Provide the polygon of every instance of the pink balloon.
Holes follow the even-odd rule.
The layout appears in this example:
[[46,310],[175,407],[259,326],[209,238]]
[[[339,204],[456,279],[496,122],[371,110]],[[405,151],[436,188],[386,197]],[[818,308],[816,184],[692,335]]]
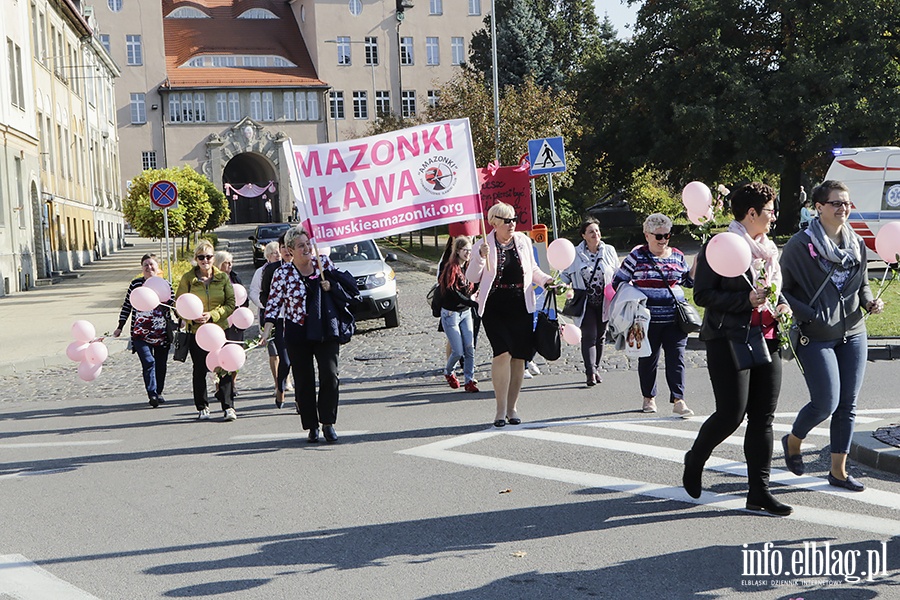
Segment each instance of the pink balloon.
[[248,307],[238,307],[231,316],[231,324],[239,329],[247,329],[253,324],[254,320],[253,312]]
[[172,293],[171,287],[166,279],[159,276],[153,276],[144,280],[143,287],[153,290],[159,298],[160,302],[165,303],[171,299]]
[[89,321],[83,320],[76,320],[71,327],[71,334],[76,341],[87,343],[91,342],[96,336],[96,332],[94,326]]
[[570,241],[564,238],[559,238],[550,243],[547,249],[547,258],[550,266],[558,271],[562,271],[571,265],[575,258],[575,247]]
[[569,345],[577,345],[581,343],[582,333],[580,328],[575,325],[570,323],[571,324],[565,324],[562,329],[562,337]]
[[231,372],[239,370],[244,364],[246,359],[246,351],[238,344],[226,344],[219,352],[218,354],[221,367],[227,371]]
[[216,368],[221,366],[219,356],[219,350],[215,350],[208,353],[206,359],[206,366],[210,372],[214,372]]
[[81,362],[84,358],[84,353],[88,346],[88,344],[83,342],[76,341],[69,344],[66,350],[66,354],[69,359],[75,362]]
[[883,261],[890,264],[898,262],[896,256],[900,251],[900,222],[892,222],[881,226],[881,227],[876,235],[875,244],[876,251]]
[[209,352],[222,348],[226,341],[226,336],[224,330],[219,326],[213,323],[205,323],[199,327],[196,333],[196,342],[199,347]]
[[191,321],[200,317],[203,312],[203,304],[201,299],[196,295],[189,293],[185,293],[178,297],[176,301],[176,310],[181,317],[186,320]]
[[103,342],[97,341],[89,344],[84,352],[83,361],[93,365],[98,365],[103,363],[108,357],[108,349]]
[[155,291],[145,286],[134,288],[130,295],[130,301],[132,306],[139,311],[153,311],[160,303],[160,298]]
[[102,364],[92,364],[86,361],[80,363],[77,370],[78,377],[84,381],[90,382],[96,379],[102,371]]
[[714,212],[712,207],[710,205],[705,212],[697,212],[689,210],[687,211],[688,217],[691,222],[696,225],[702,225],[714,219]]
[[233,284],[234,291],[235,297],[235,306],[241,306],[247,301],[248,297],[248,293],[246,289],[243,285],[239,284]]
[[609,303],[614,297],[616,292],[611,283],[606,285],[604,289],[604,294],[605,298]]
[[686,208],[690,211],[701,214],[705,213],[707,208],[711,205],[712,199],[712,194],[709,188],[704,183],[697,181],[693,181],[686,185],[682,192],[682,201]]
[[739,235],[729,232],[723,232],[712,237],[706,248],[706,260],[713,271],[724,277],[736,277],[741,275],[749,269],[752,259],[751,251],[748,243]]

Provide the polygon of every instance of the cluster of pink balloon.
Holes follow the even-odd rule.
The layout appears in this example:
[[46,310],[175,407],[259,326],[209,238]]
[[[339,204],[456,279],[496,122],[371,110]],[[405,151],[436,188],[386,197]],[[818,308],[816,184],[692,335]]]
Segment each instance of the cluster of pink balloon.
[[[205,323],[198,328],[195,335],[196,343],[204,350],[208,352],[206,363],[208,369],[213,372],[217,368],[221,368],[227,371],[236,371],[242,367],[246,359],[246,353],[241,343],[226,343],[226,336],[224,330],[214,323]],[[200,298],[194,294],[186,293],[178,297],[175,304],[178,313],[184,320],[193,321],[202,315],[204,307]],[[249,308],[239,307],[228,319],[229,324],[241,329],[247,329],[253,322],[253,315]],[[247,300],[247,291],[242,285],[234,285],[236,303],[241,304]]]
[[69,344],[66,350],[66,355],[70,360],[80,363],[77,370],[78,377],[84,381],[89,382],[95,380],[102,370],[102,364],[108,357],[108,349],[101,339],[96,338],[96,332],[93,324],[85,320],[79,320],[74,322],[71,328],[71,332],[75,341]]
[[[568,240],[564,238],[559,238],[550,243],[547,249],[547,258],[549,265],[558,271],[563,271],[567,268],[574,262],[576,254],[576,250],[573,244]],[[562,337],[568,344],[575,345],[580,344],[582,333],[579,327],[571,323],[566,323],[560,327]]]
[[710,189],[704,183],[697,181],[693,181],[686,185],[682,192],[682,201],[686,209],[689,220],[696,225],[701,225],[714,219],[714,212],[712,206],[712,202],[713,198]]
[[152,311],[161,303],[167,303],[171,298],[171,288],[167,280],[158,276],[147,278],[141,286],[134,289],[129,296],[130,302],[133,308],[139,311]]

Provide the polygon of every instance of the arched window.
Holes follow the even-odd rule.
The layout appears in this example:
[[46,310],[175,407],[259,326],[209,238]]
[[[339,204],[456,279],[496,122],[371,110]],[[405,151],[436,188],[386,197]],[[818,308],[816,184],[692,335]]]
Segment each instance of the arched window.
[[123,4],[123,0],[107,0],[108,5],[109,9],[113,12],[118,12],[122,10]]
[[254,8],[246,11],[239,15],[238,18],[245,19],[278,19],[278,16],[266,9],[260,8]]
[[199,19],[212,18],[208,15],[195,7],[179,7],[170,13],[166,18],[177,19]]
[[349,0],[349,10],[352,15],[357,16],[362,13],[362,5],[361,0]]

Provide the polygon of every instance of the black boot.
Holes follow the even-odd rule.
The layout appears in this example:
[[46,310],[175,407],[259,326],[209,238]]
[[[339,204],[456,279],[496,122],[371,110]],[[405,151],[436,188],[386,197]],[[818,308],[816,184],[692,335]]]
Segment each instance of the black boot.
[[772,496],[768,489],[764,489],[763,491],[759,492],[752,491],[748,493],[746,505],[746,510],[760,511],[764,511],[776,516],[789,516],[792,512],[792,507],[780,502]]
[[693,460],[692,451],[688,451],[685,455],[684,461],[685,465],[682,480],[685,491],[693,498],[700,498],[702,491],[702,479],[703,463],[697,464],[698,461]]

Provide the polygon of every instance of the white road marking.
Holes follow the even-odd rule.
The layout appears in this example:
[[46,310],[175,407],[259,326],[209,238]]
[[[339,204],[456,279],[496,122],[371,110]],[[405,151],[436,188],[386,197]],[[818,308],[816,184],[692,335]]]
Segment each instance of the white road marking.
[[[659,426],[622,423],[598,422],[590,424],[591,427],[642,433],[694,440],[697,435],[697,430],[664,428]],[[743,446],[744,440],[743,436],[732,435],[722,443],[733,445]],[[811,449],[817,447],[815,444],[803,443],[802,448]]]
[[18,443],[0,444],[0,449],[35,448],[73,447],[90,446],[107,445],[121,443],[123,440],[96,440],[94,441],[76,441],[54,442],[28,442]]
[[0,596],[12,598],[16,600],[57,600],[61,599],[70,600],[99,600],[99,598],[84,591],[58,578],[21,555],[0,555]]

